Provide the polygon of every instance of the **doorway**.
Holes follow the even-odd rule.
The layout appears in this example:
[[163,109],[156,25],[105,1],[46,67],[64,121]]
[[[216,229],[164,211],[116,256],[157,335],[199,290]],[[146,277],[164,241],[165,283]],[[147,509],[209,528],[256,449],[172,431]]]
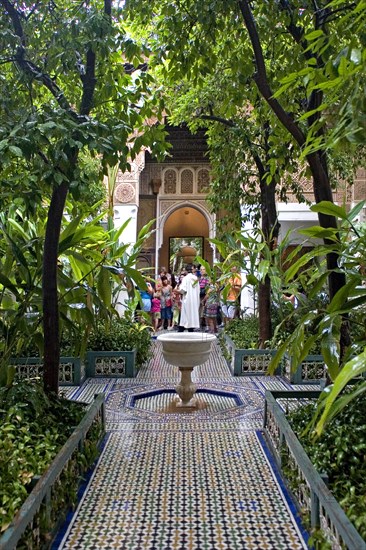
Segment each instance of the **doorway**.
[[208,239],[210,235],[208,220],[204,214],[196,208],[190,205],[186,205],[176,209],[168,215],[164,224],[161,247],[159,251],[159,266],[174,267],[170,265],[171,263],[172,251],[171,246],[173,241],[177,247],[181,239],[182,244],[189,241],[195,248],[199,248],[199,253],[207,262],[212,263],[213,257],[213,252]]

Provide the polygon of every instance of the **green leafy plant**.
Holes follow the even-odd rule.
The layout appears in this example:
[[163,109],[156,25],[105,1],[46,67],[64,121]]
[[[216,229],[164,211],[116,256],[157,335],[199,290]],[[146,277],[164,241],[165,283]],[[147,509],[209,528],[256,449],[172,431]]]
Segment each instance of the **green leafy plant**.
[[124,318],[115,318],[109,322],[98,321],[91,331],[89,335],[87,346],[89,351],[130,351],[136,348],[136,363],[138,368],[150,358],[152,345],[150,331],[150,327],[136,322],[126,317]]
[[15,384],[10,388],[0,388],[0,477],[2,481],[0,489],[0,530],[4,531],[27,496],[29,487],[33,478],[42,474],[71,433],[74,426],[78,424],[85,412],[85,406],[51,394],[46,396],[42,387],[35,383],[22,383]]
[[[305,236],[313,238],[327,238],[327,244],[316,248],[310,253],[303,256],[293,263],[285,273],[285,284],[291,284],[301,268],[315,255],[320,257],[326,253],[337,252],[339,259],[338,269],[347,274],[347,284],[340,289],[324,309],[308,311],[299,316],[297,325],[280,347],[270,366],[271,373],[276,369],[284,353],[289,352],[294,359],[294,365],[298,364],[306,357],[317,340],[320,344],[320,350],[326,364],[329,377],[329,385],[321,395],[317,410],[317,425],[314,433],[319,436],[325,426],[350,404],[353,398],[357,398],[360,394],[366,391],[366,383],[351,391],[346,395],[342,395],[345,388],[352,379],[366,372],[366,335],[364,321],[364,315],[366,308],[366,289],[364,285],[366,260],[366,224],[357,222],[357,217],[366,202],[359,203],[349,212],[344,208],[329,202],[322,202],[310,208],[325,215],[331,213],[341,220],[339,227],[334,229],[317,226],[301,231]],[[328,274],[328,267],[324,264],[318,268],[315,268],[308,280],[307,295],[310,300],[317,294]],[[340,336],[345,325],[353,339],[342,357],[340,345]],[[306,330],[311,325],[312,331]]]
[[258,349],[259,327],[259,319],[256,315],[252,314],[250,315],[244,315],[242,319],[234,319],[225,327],[224,332],[226,334],[232,339],[236,347],[242,349]]

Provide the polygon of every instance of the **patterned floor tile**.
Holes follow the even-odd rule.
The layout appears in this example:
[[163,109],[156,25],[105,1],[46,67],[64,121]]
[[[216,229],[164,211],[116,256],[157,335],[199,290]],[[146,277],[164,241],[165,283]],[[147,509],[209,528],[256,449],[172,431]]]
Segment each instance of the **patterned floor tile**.
[[106,543],[111,548],[146,550],[169,549],[263,548],[294,549],[306,547],[266,458],[256,432],[231,433],[217,430],[213,432],[189,433],[174,432],[168,433],[139,432],[138,438],[133,432],[111,434],[93,477],[70,527],[59,547],[63,549],[104,548]]

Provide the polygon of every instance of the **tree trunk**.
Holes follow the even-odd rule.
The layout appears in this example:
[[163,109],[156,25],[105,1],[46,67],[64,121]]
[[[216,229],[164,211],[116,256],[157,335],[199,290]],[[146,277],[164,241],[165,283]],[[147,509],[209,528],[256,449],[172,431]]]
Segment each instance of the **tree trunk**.
[[[249,0],[238,0],[238,4],[242,14],[252,45],[257,70],[254,78],[259,91],[278,119],[301,148],[306,145],[306,137],[300,127],[290,114],[283,107],[275,97],[268,80],[262,46],[250,5]],[[325,151],[317,151],[306,156],[313,178],[313,188],[316,204],[324,200],[334,202],[325,160]],[[335,295],[346,283],[345,274],[338,272],[338,254],[330,253],[327,256],[327,266],[330,271],[329,280],[329,297],[331,301]],[[344,320],[340,340],[340,355],[342,359],[350,340],[346,322]],[[319,214],[319,225],[324,228],[337,228],[337,219],[333,216]],[[308,104],[309,110],[319,102],[320,95],[318,91]],[[321,113],[317,113],[318,118]]]
[[[258,157],[255,161],[260,178],[261,206],[261,225],[263,236],[270,250],[273,249],[277,240],[280,226],[278,222],[275,197],[276,181],[274,177],[268,185],[265,176],[266,170]],[[258,292],[259,333],[259,347],[263,349],[272,336],[271,309],[271,284],[270,277],[266,276],[263,283],[259,283]]]
[[68,184],[64,182],[54,189],[49,207],[44,246],[43,269],[43,279],[42,283],[43,293],[43,325],[45,345],[44,348],[44,371],[43,380],[45,391],[50,392],[58,393],[59,381],[58,383],[59,373],[60,347],[59,340],[59,321],[57,279],[58,248],[63,212],[68,191]]

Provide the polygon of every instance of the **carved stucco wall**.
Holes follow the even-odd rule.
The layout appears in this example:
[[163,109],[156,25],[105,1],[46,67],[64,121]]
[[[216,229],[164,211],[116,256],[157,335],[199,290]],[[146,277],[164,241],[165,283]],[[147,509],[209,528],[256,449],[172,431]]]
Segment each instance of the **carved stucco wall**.
[[[210,237],[214,237],[215,216],[210,212],[205,200],[210,182],[209,163],[184,162],[178,157],[175,162],[171,159],[166,163],[145,162],[145,152],[141,152],[132,164],[130,172],[118,174],[117,183],[115,191],[115,204],[135,204],[139,207],[137,225],[138,231],[150,220],[157,217],[158,221],[156,234],[149,238],[144,247],[144,251],[153,265],[156,263],[153,257],[155,253],[155,249],[159,250],[163,244],[164,225],[169,216],[179,207],[190,206],[198,209],[206,218]],[[334,200],[343,203],[345,198],[347,204],[366,199],[366,169],[360,169],[357,173],[354,186],[340,185],[334,195]],[[305,197],[310,201],[314,201],[312,181],[299,175],[299,182],[302,186]],[[289,195],[289,202],[297,202],[295,196]]]
[[[353,202],[358,202],[366,199],[366,169],[358,169],[355,176],[354,184],[350,185],[345,182],[340,181],[337,188],[333,193],[333,199],[340,204],[344,203],[349,204]],[[311,202],[314,202],[313,183],[311,179],[295,174],[294,177],[297,180],[303,191],[305,198]],[[288,195],[288,201],[293,203],[297,202],[296,196],[290,193]]]
[[141,151],[131,164],[131,170],[123,173],[120,170],[117,175],[116,183],[114,193],[114,205],[133,204],[139,205],[140,185],[140,177],[145,165],[145,152]]

